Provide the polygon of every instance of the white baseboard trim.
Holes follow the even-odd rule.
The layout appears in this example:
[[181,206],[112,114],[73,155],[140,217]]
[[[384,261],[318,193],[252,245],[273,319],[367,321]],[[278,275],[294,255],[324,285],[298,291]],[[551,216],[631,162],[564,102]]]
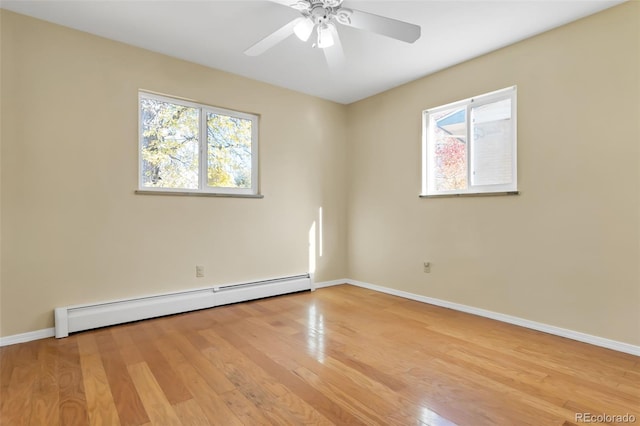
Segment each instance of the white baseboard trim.
[[356,286],[404,298],[459,311],[492,319],[511,324],[547,333],[594,345],[633,355],[640,356],[640,346],[630,344],[563,328],[500,313],[457,303],[415,294],[355,280],[347,279],[338,282],[341,283],[347,283]]
[[328,281],[320,282],[315,283],[315,287],[316,289],[321,288],[344,284],[350,284],[349,280],[345,278],[346,279],[341,279]]
[[52,337],[54,337],[55,333],[55,328],[48,328],[25,333],[13,335],[2,337],[0,337],[0,347],[5,346],[37,340]]
[[[551,334],[633,355],[640,356],[640,346],[630,344],[571,330],[496,312],[457,303],[420,295],[351,279],[340,279],[315,283],[315,289],[344,284],[348,284],[408,299],[484,317]],[[0,347],[47,338],[55,336],[55,328],[48,328],[20,334],[0,337]]]

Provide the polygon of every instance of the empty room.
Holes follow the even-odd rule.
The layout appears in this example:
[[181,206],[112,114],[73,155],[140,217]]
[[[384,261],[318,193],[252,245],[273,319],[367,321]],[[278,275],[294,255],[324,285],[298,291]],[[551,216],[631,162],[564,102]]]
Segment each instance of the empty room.
[[529,425],[640,424],[640,2],[635,0],[365,1],[352,0],[190,1],[1,1],[0,8],[0,425]]

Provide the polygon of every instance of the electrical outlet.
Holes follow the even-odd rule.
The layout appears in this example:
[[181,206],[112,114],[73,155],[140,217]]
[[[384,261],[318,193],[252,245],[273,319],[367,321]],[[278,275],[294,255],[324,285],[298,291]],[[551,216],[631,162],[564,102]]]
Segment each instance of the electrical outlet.
[[196,277],[205,277],[204,266],[200,265],[196,265]]
[[430,262],[424,262],[423,265],[424,269],[424,273],[430,273],[431,271],[431,266]]

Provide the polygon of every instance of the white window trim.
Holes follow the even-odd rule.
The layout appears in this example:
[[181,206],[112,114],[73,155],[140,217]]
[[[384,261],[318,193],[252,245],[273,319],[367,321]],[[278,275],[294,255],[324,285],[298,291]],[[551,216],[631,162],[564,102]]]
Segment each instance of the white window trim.
[[[518,194],[517,177],[517,86],[510,87],[470,98],[429,109],[423,111],[422,130],[422,184],[420,197],[465,196],[492,195],[513,195]],[[468,182],[466,190],[437,191],[430,187],[429,172],[435,166],[434,159],[435,155],[428,143],[428,135],[434,130],[430,128],[430,114],[465,106],[467,121],[471,115],[471,108],[507,99],[511,99],[511,121],[513,134],[512,165],[513,183],[505,185],[471,185],[471,179],[473,163],[470,158],[473,154],[472,133],[472,125],[468,125],[466,137],[467,143],[467,178]]]
[[[138,94],[138,189],[135,193],[142,194],[189,195],[212,196],[263,198],[259,193],[259,182],[258,135],[259,117],[258,115],[206,105],[177,98],[170,97],[140,90]],[[143,169],[143,159],[141,154],[143,149],[142,126],[142,115],[140,104],[142,98],[149,99],[200,109],[199,126],[199,170],[198,189],[178,188],[145,187],[142,173]],[[252,121],[251,166],[251,188],[236,188],[210,187],[206,185],[208,165],[207,121],[206,113],[213,113]]]

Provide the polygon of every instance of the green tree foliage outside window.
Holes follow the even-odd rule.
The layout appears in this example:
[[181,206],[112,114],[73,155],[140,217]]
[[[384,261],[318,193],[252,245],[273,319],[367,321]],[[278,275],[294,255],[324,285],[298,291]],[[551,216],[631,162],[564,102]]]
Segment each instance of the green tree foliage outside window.
[[[177,190],[182,189],[213,192],[221,188],[231,189],[252,190],[255,159],[254,160],[255,117],[224,110],[179,101],[173,102],[160,97],[140,93],[140,132],[141,187],[149,189],[164,189]],[[206,142],[200,139],[201,129],[206,129]]]
[[228,187],[249,188],[251,184],[251,156],[252,134],[252,124],[250,120],[211,113],[207,113],[208,160],[207,177],[209,187]]
[[149,187],[198,189],[199,142],[198,137],[199,109],[155,100],[142,98],[140,103],[142,127],[142,143],[141,152],[143,163],[143,186]]

